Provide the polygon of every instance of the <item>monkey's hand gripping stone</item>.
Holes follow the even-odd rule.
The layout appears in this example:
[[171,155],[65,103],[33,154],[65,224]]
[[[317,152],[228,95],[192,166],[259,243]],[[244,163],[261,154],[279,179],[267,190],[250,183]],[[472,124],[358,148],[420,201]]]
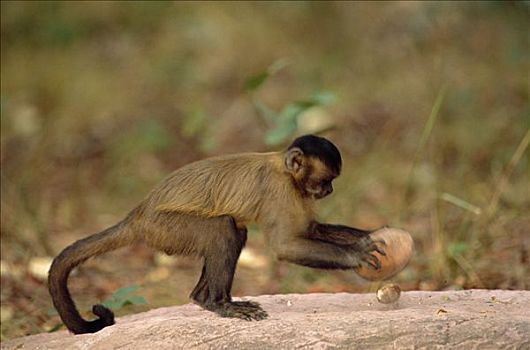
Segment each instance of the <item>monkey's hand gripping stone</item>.
[[[376,270],[367,266],[362,266],[354,270],[357,274],[367,280],[374,281],[384,280],[392,277],[405,268],[411,258],[413,250],[413,240],[409,233],[403,230],[392,228],[382,228],[371,233],[370,238],[387,254],[383,256],[377,252],[371,253],[378,258],[381,265],[380,269]],[[385,244],[378,243],[378,241]]]

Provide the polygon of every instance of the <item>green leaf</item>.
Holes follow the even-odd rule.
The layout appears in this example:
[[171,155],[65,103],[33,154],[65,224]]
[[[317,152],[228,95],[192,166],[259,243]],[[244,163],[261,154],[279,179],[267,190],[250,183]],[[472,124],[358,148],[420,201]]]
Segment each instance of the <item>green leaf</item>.
[[453,258],[456,256],[462,255],[464,253],[469,250],[469,246],[467,243],[463,242],[453,242],[449,244],[447,248],[447,255]]
[[156,151],[166,149],[171,145],[171,135],[164,126],[159,122],[153,119],[154,120],[148,120],[140,125],[138,130],[140,138],[136,142],[142,142],[143,149],[151,151]]
[[244,86],[244,91],[249,92],[255,91],[257,89],[270,77],[290,64],[290,61],[286,59],[278,59],[271,64],[266,70],[250,77],[245,81]]
[[124,287],[119,289],[112,294],[110,298],[102,302],[102,306],[103,305],[111,309],[119,309],[125,306],[130,305],[141,305],[146,304],[146,300],[142,296],[130,295],[135,292],[140,288],[136,285],[132,286]]
[[134,292],[138,290],[140,286],[136,285],[131,285],[133,286],[124,287],[117,290],[111,296],[117,299],[125,297],[125,296]]
[[278,115],[275,128],[266,133],[265,138],[266,145],[277,145],[283,143],[295,133],[298,127],[298,119],[301,114],[312,107],[327,105],[333,103],[336,99],[336,95],[328,91],[321,91],[312,95],[310,98],[293,102],[286,105]]
[[102,305],[110,309],[117,310],[115,309],[120,309],[123,305],[123,301],[115,299],[107,299],[101,303]]
[[127,301],[134,305],[143,305],[147,304],[147,303],[144,297],[140,296],[132,296],[127,299]]
[[289,138],[291,135],[296,129],[296,127],[292,128],[293,127],[276,127],[276,128],[266,133],[265,137],[265,141],[267,145],[276,145],[280,144]]
[[264,103],[258,100],[253,100],[253,103],[254,107],[261,117],[269,122],[274,121],[279,118],[278,114]]
[[185,137],[190,137],[195,136],[200,134],[204,132],[207,128],[208,124],[208,119],[207,115],[204,111],[200,110],[195,111],[184,116],[182,131]]
[[296,103],[291,103],[286,106],[281,112],[279,116],[280,122],[284,123],[288,123],[290,124],[296,122],[298,116],[304,111],[312,106],[312,105],[308,104],[305,102],[294,102]]
[[283,69],[291,64],[291,61],[288,59],[284,58],[280,58],[272,63],[268,68],[267,71],[272,75]]
[[264,71],[249,78],[245,81],[244,86],[244,90],[248,92],[254,91],[258,88],[268,79],[270,75],[268,71]]
[[307,99],[293,102],[298,105],[302,108],[306,109],[317,106],[325,106],[330,105],[336,102],[337,98],[335,94],[329,91],[320,91],[315,93]]
[[329,91],[319,91],[312,96],[311,99],[315,104],[315,105],[324,106],[330,105],[336,102],[337,101],[337,97],[333,92]]
[[267,132],[265,136],[265,140],[266,144],[271,145],[276,145],[280,144],[289,138],[296,130],[298,126],[298,122],[297,117],[305,108],[298,103],[293,103],[288,105],[283,109],[278,118],[277,124],[275,128]]
[[121,132],[113,143],[112,150],[113,154],[113,158],[118,159],[123,158],[124,155],[138,154],[144,152],[157,152],[168,148],[174,143],[173,138],[167,127],[162,122],[155,119],[147,119]]

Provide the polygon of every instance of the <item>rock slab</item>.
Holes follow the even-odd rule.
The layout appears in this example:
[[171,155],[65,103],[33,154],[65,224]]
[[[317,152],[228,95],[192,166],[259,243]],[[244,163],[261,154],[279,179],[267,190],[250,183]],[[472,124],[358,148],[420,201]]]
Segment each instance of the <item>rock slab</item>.
[[65,331],[47,334],[40,334],[11,340],[1,343],[1,350],[39,349],[44,350],[87,349],[157,349],[398,349],[530,349],[530,291],[478,290],[429,292],[412,291],[403,293],[397,304],[385,305],[378,303],[374,294],[313,294],[267,295],[242,299],[259,302],[269,312],[269,319],[257,322],[221,318],[192,304],[158,309],[117,319],[117,324],[106,328],[95,334],[79,335],[75,336]]

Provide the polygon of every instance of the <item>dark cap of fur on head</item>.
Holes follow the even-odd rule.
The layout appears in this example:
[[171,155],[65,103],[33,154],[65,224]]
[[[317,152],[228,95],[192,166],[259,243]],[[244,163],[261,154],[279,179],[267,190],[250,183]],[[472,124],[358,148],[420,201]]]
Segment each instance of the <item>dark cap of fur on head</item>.
[[288,149],[296,147],[300,148],[305,155],[316,157],[329,167],[333,171],[340,175],[342,163],[340,152],[334,144],[325,138],[314,135],[304,135],[295,139]]

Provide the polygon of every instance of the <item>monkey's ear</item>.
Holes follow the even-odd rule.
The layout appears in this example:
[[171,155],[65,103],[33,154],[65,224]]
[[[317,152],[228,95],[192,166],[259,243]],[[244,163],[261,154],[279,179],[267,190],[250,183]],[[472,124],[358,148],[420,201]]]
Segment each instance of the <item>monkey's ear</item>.
[[302,166],[303,159],[304,155],[303,151],[299,148],[298,147],[294,147],[287,150],[287,151],[284,158],[284,161],[286,169],[293,174],[298,172]]

